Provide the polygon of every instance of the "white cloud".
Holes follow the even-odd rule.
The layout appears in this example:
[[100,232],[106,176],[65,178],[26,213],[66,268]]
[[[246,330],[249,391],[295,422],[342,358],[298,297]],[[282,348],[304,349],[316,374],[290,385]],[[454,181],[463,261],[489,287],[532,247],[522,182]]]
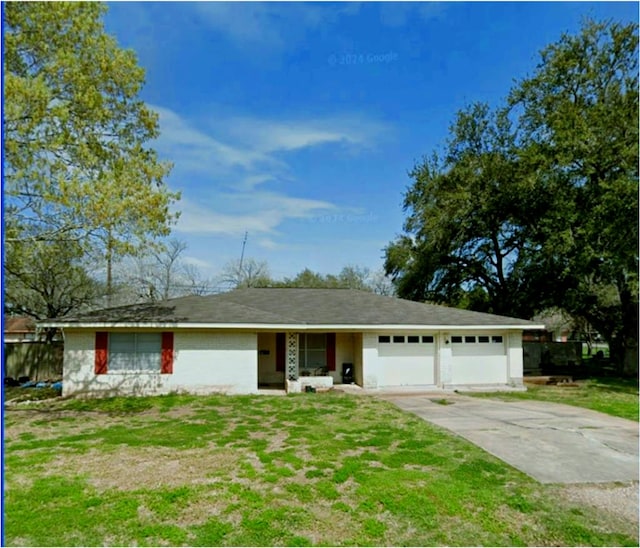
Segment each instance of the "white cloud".
[[274,241],[273,239],[269,238],[261,238],[257,241],[258,245],[264,249],[271,251],[282,248],[283,246]]
[[198,129],[171,110],[155,105],[149,107],[159,114],[161,133],[157,141],[156,146],[160,152],[166,154],[179,168],[191,171],[202,172],[228,172],[233,168],[251,169],[261,164],[277,167],[282,165],[280,161],[252,149],[235,147],[214,138],[203,131]]
[[181,259],[184,264],[191,265],[199,269],[203,269],[204,270],[208,269],[213,268],[214,265],[207,261],[191,256],[186,256]]
[[335,23],[340,17],[356,14],[359,10],[359,3],[348,3],[327,5],[306,3],[288,2],[284,3],[268,2],[197,2],[192,4],[194,10],[196,10],[202,24],[226,36],[229,41],[241,48],[271,53],[275,50],[281,51],[291,47],[305,36],[306,32],[322,25]]
[[161,132],[155,147],[175,164],[176,169],[221,176],[233,176],[229,183],[250,187],[288,175],[288,165],[274,154],[296,151],[316,146],[331,144],[352,147],[368,147],[382,134],[389,131],[381,122],[353,114],[316,119],[273,120],[253,117],[228,117],[218,116],[205,128],[196,126],[170,109],[155,105],[149,107],[159,114]]
[[[204,116],[198,119],[198,126],[171,110],[158,106],[151,106],[159,114],[161,135],[156,146],[161,154],[174,163],[173,186],[182,190],[183,198],[177,207],[182,212],[174,230],[181,233],[238,236],[246,231],[263,237],[260,245],[267,250],[277,247],[278,226],[289,219],[303,219],[336,213],[350,213],[350,208],[340,208],[327,201],[287,195],[286,191],[281,190],[297,180],[285,158],[297,152],[321,146],[337,146],[351,152],[373,144],[381,133],[389,131],[380,123],[357,115],[336,116],[319,119],[274,120],[251,117],[217,117],[214,122],[206,123]],[[278,192],[267,190],[269,183],[277,183]]]
[[328,202],[286,196],[273,193],[255,193],[245,194],[239,193],[232,195],[219,195],[216,200],[218,209],[222,205],[227,211],[221,212],[214,207],[200,203],[196,204],[189,200],[183,199],[181,203],[182,214],[175,228],[176,232],[204,234],[219,234],[233,236],[241,235],[246,231],[255,234],[277,234],[277,227],[283,222],[288,219],[312,217],[320,212],[335,210],[336,206]]
[[228,125],[235,137],[245,142],[264,154],[291,151],[328,144],[336,144],[356,146],[365,146],[374,142],[385,129],[383,124],[363,117],[351,115],[335,116],[322,119],[294,120],[285,121],[248,118],[233,118]]

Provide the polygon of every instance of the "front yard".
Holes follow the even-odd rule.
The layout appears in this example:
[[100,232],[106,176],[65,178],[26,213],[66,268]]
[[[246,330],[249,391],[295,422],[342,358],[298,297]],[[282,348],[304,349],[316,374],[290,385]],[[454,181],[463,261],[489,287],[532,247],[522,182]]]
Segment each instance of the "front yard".
[[511,545],[638,545],[638,525],[610,513],[570,501],[558,486],[543,486],[467,442],[374,398],[350,396],[334,392],[282,397],[192,397],[120,398],[90,401],[72,400],[13,407],[5,411],[5,545],[193,545],[197,546],[238,545]]

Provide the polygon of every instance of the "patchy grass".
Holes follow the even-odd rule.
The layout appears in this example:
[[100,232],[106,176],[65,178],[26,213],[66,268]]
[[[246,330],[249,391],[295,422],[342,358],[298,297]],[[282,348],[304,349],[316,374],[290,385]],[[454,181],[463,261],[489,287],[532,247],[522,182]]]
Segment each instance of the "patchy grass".
[[330,393],[282,397],[201,397],[177,396],[60,401],[5,411],[5,545],[90,546],[94,545],[289,546],[326,545],[638,545],[637,525],[557,496],[557,489],[539,484],[471,444],[377,399]]
[[465,393],[465,395],[503,400],[518,400],[527,399],[547,401],[577,406],[636,421],[639,419],[638,379],[633,380],[610,378],[597,378],[574,382],[579,386],[565,386],[527,384],[527,392],[479,393]]
[[37,388],[33,387],[29,388],[13,387],[4,387],[4,400],[7,401],[19,402],[36,401],[60,397],[61,393],[60,391],[49,387],[43,388]]

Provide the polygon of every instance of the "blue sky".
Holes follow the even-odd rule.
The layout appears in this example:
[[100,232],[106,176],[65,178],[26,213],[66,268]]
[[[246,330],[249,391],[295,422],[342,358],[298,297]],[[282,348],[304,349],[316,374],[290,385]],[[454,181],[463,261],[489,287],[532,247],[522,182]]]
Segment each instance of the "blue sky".
[[198,267],[205,277],[215,277],[227,262],[239,259],[244,233],[249,232],[245,256],[268,262],[273,277],[292,276],[306,267],[324,273],[336,273],[347,264],[381,269],[383,249],[401,231],[404,217],[401,205],[404,191],[412,183],[406,172],[444,142],[455,113],[473,101],[501,102],[514,81],[532,73],[542,47],[557,40],[562,32],[576,33],[584,16],[623,21],[638,21],[638,3],[465,3],[275,3],[143,2],[139,3],[110,3],[104,25],[122,46],[134,49],[148,79],[140,96],[160,115],[161,138],[153,144],[162,157],[175,163],[167,184],[182,193],[181,216],[173,234],[188,243],[187,260]]

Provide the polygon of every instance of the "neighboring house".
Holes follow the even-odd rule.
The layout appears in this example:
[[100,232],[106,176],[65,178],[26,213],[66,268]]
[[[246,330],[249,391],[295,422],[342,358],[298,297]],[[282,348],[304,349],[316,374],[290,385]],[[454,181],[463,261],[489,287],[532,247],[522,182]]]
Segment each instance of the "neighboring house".
[[351,372],[355,383],[366,388],[406,386],[420,388],[521,385],[523,374],[522,333],[524,329],[544,329],[543,325],[523,320],[409,301],[356,290],[339,289],[251,288],[216,295],[184,297],[161,302],[108,309],[43,322],[42,326],[63,328],[65,340],[64,365],[64,393],[127,393],[148,394],[181,391],[196,393],[256,393],[260,387],[277,386],[296,392],[308,384],[323,386],[340,383]]
[[30,317],[14,316],[4,316],[4,343],[16,343],[36,340],[36,323],[34,319]]

